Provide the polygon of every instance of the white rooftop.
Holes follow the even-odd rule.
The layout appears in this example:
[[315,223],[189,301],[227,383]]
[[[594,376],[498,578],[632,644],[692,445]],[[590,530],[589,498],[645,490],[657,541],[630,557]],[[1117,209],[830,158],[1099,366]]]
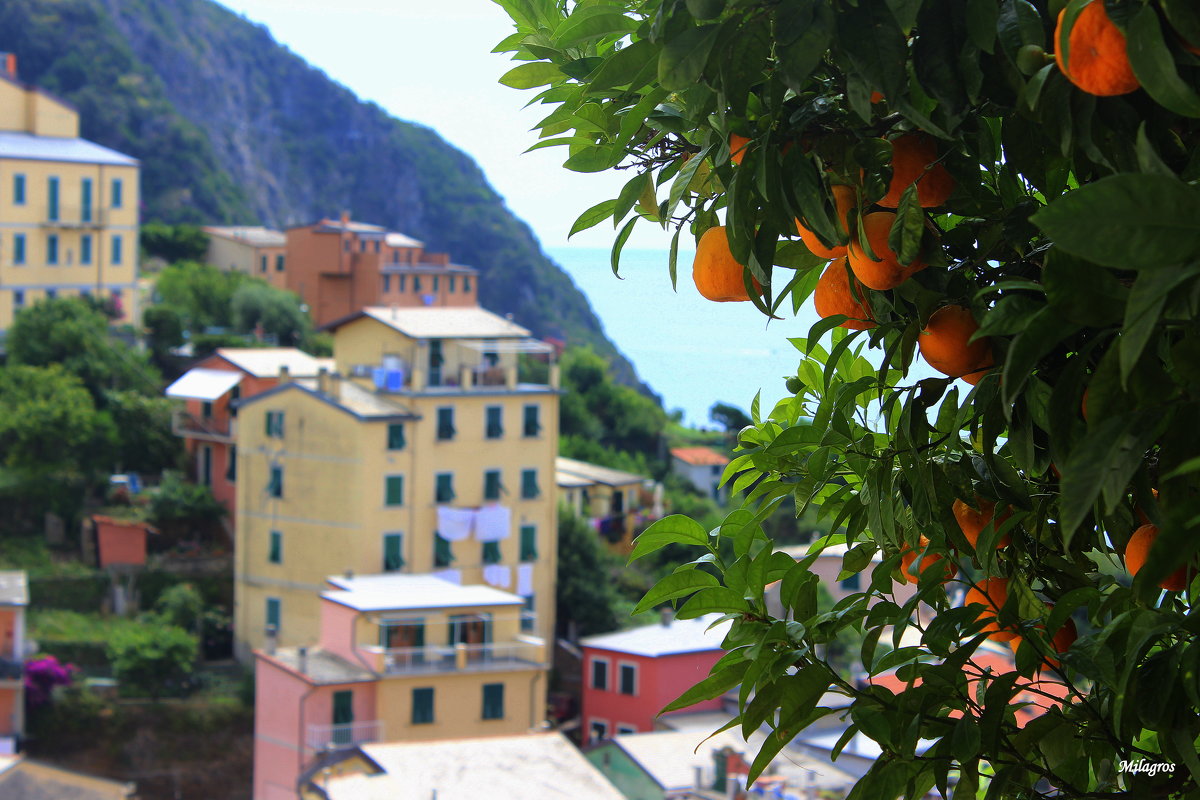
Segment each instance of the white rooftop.
[[561,488],[577,488],[595,485],[595,481],[566,472],[556,471],[555,476],[556,485]]
[[585,480],[590,483],[598,483],[613,486],[625,485],[633,483],[641,483],[647,479],[643,476],[573,459],[561,457],[556,457],[556,473],[574,476]]
[[432,575],[384,574],[351,577],[331,576],[326,580],[337,589],[321,593],[321,597],[363,612],[419,609],[433,609],[490,606],[524,606],[524,599],[518,595],[481,585],[459,585]]
[[291,377],[309,377],[317,375],[321,366],[331,371],[335,369],[334,359],[314,357],[296,348],[290,347],[276,347],[272,348],[217,348],[216,354],[255,377],[265,378],[278,376],[282,367],[287,366]]
[[385,239],[386,245],[390,247],[406,247],[410,248],[423,247],[423,242],[398,232],[387,232]]
[[0,131],[0,158],[6,158],[128,166],[138,166],[139,160],[85,139],[42,136],[12,131]]
[[396,800],[400,798],[433,798],[444,800],[623,800],[623,795],[559,732],[426,742],[411,742],[363,745],[361,749],[385,771],[381,774],[331,777],[324,786],[330,800]]
[[28,594],[26,573],[22,571],[0,571],[0,605],[19,605],[23,606],[28,604]]
[[286,235],[280,231],[260,226],[205,226],[203,229],[206,233],[241,242],[257,247],[282,247],[286,245]]
[[202,368],[192,368],[165,389],[166,397],[201,400],[211,402],[227,393],[242,380],[243,375],[237,371]]
[[709,630],[709,626],[721,616],[715,613],[688,620],[671,619],[668,625],[657,623],[623,631],[586,637],[579,640],[583,646],[650,657],[662,656],[721,649],[721,643],[729,627],[729,621],[724,622]]
[[408,307],[402,308],[368,307],[363,309],[362,313],[412,338],[419,339],[439,338],[444,339],[462,338],[471,339],[526,338],[532,336],[529,330],[503,317],[478,307]]

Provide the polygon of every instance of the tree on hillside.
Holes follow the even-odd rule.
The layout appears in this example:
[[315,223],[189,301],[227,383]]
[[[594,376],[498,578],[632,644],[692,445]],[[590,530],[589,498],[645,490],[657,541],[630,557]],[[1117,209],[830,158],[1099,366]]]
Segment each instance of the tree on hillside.
[[[744,503],[711,532],[682,516],[663,519],[639,537],[636,558],[680,542],[717,568],[721,581],[686,565],[652,590],[646,602],[680,601],[681,618],[722,610],[735,620],[714,674],[681,698],[682,706],[743,683],[742,729],[773,728],[750,770],[753,780],[803,728],[836,712],[883,751],[852,798],[919,797],[933,788],[971,798],[986,783],[988,798],[1192,797],[1200,788],[1200,646],[1194,631],[1200,515],[1200,209],[1200,10],[1184,0],[792,0],[647,0],[568,4],[545,0],[499,0],[518,28],[501,46],[520,61],[501,82],[540,92],[542,137],[568,149],[565,167],[586,173],[620,168],[628,179],[620,194],[585,211],[575,228],[615,222],[614,264],[636,223],[660,224],[697,249],[692,278],[710,299],[746,299],[773,316],[793,314],[812,297],[820,322],[798,343],[802,359],[783,402],[752,415],[730,468],[735,492],[754,484]],[[758,526],[787,495],[845,531],[816,545],[845,541],[844,576],[862,573],[864,588],[822,613],[810,564],[776,552]],[[869,674],[890,673],[886,686],[847,681],[820,654],[847,627],[865,634],[859,656]],[[978,658],[986,646],[1015,647],[1015,671],[983,669]],[[763,586],[778,579],[786,624],[766,613]],[[903,580],[918,586],[913,600],[899,603],[893,590]],[[1022,726],[1014,712],[1028,702],[1044,713]],[[1113,765],[1144,762],[1172,769],[1122,772]],[[880,638],[898,643],[905,632],[914,643],[884,653]],[[916,616],[920,602],[937,610],[931,622]],[[821,703],[828,690],[845,701]]]
[[281,346],[300,346],[312,330],[312,322],[306,311],[302,309],[302,300],[295,294],[258,281],[251,282],[247,281],[238,286],[231,299],[231,316],[234,329],[247,332],[261,329],[265,333],[276,336]]
[[79,473],[91,470],[104,462],[104,454],[115,433],[110,420],[97,412],[91,396],[81,381],[59,365],[41,367],[11,364],[0,371],[0,463],[27,476],[45,476],[64,471]]
[[172,432],[171,421],[174,402],[166,397],[151,396],[131,391],[106,392],[106,410],[118,434],[109,460],[113,468],[147,474],[158,474],[166,470],[178,468],[184,455],[182,440]]
[[739,407],[727,403],[717,402],[710,408],[709,416],[712,421],[721,425],[728,434],[736,434],[744,428],[753,424],[753,420]]
[[564,508],[560,508],[558,528],[558,560],[556,582],[556,618],[560,636],[567,636],[573,622],[576,635],[583,636],[617,630],[620,626],[618,611],[622,601],[612,574],[620,568],[620,560],[604,548],[597,533],[589,528],[586,522]]
[[213,266],[193,261],[172,263],[160,273],[155,282],[155,294],[159,302],[177,312],[180,316],[186,329],[194,333],[200,333],[209,328],[229,328],[233,326],[232,309],[232,299],[239,286],[250,278],[242,272],[220,270]]
[[169,264],[181,261],[200,261],[206,257],[209,243],[208,237],[200,227],[187,224],[179,224],[173,225],[161,222],[151,221],[142,225],[140,231],[140,244],[148,256],[161,258]]
[[659,405],[633,388],[615,383],[609,371],[608,362],[589,348],[572,348],[564,354],[561,363],[562,382],[566,391],[560,405],[560,434],[564,437],[576,437],[593,442],[590,460],[601,459],[601,463],[608,463],[598,448],[641,455],[654,472],[661,469],[661,444],[666,425],[666,415]]

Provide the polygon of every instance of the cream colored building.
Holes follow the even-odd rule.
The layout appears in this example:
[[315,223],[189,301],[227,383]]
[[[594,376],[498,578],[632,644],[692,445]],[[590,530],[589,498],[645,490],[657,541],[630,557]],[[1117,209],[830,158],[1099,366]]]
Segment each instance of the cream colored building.
[[116,299],[123,321],[138,322],[138,275],[139,165],[138,160],[79,137],[79,115],[72,107],[35,87],[26,86],[17,80],[15,57],[0,55],[0,332],[10,327],[15,313],[44,298],[86,295]]
[[543,368],[543,383],[525,382],[520,357],[551,359],[552,348],[533,339],[527,329],[477,307],[392,308],[369,308],[333,324],[335,370],[307,380],[283,377],[279,386],[238,403],[235,604],[236,649],[242,659],[265,643],[267,626],[274,626],[279,646],[305,646],[318,641],[320,595],[329,574],[430,573],[457,584],[490,586],[522,597],[522,631],[549,640],[553,634],[557,531],[555,469],[558,434],[558,366]]
[[242,272],[262,279],[279,288],[286,288],[286,257],[287,245],[286,236],[283,232],[259,226],[207,226],[202,229],[209,236],[209,245],[205,261],[221,270]]

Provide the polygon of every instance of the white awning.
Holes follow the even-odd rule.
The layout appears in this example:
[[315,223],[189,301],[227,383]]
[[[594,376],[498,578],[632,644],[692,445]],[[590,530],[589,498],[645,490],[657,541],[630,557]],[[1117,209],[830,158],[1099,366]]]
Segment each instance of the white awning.
[[470,340],[456,342],[461,347],[481,352],[506,353],[553,353],[556,349],[551,345],[536,339],[474,341]]
[[242,373],[237,371],[196,368],[190,370],[167,388],[165,394],[169,397],[184,399],[193,399],[211,402],[222,396],[239,384],[243,377]]

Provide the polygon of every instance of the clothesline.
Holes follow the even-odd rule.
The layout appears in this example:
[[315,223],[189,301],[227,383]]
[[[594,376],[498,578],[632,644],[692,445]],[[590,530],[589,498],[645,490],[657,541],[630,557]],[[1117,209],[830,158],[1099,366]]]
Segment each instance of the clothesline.
[[437,533],[444,539],[451,542],[461,541],[473,536],[478,542],[499,542],[511,536],[512,513],[510,508],[496,504],[483,506],[477,509],[459,508],[444,506],[437,506]]

